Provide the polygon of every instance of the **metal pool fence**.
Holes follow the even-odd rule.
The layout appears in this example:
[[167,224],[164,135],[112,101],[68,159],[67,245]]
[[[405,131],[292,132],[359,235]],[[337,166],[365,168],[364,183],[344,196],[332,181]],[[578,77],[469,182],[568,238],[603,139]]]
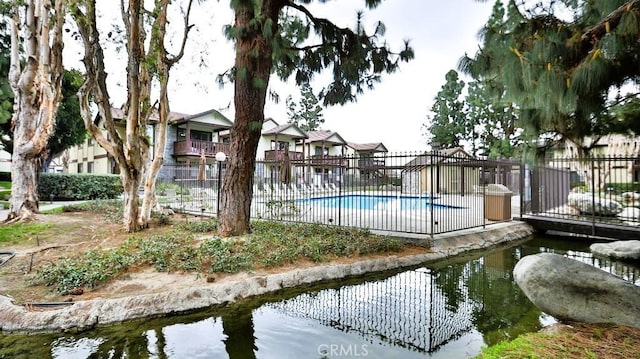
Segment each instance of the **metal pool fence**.
[[[444,151],[427,153],[387,153],[368,156],[331,156],[289,160],[257,160],[254,174],[251,218],[311,223],[364,228],[381,231],[427,234],[435,234],[483,226],[510,220],[519,214],[520,203],[521,165],[513,162],[477,160],[463,152]],[[157,185],[159,203],[179,211],[207,215],[216,215],[219,205],[218,200],[226,169],[224,162],[208,166],[199,178],[199,163],[165,166]]]
[[636,157],[614,156],[616,157],[562,158],[547,159],[545,163],[534,168],[530,172],[531,197],[523,209],[524,214],[539,217],[550,217],[557,222],[564,221],[568,226],[574,223],[591,223],[595,225],[634,228],[640,227],[640,181],[640,160]]

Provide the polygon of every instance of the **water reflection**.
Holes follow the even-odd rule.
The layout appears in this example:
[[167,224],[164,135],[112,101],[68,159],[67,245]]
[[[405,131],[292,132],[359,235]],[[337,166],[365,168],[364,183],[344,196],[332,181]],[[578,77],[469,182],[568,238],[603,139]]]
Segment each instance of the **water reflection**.
[[597,266],[637,284],[640,274],[638,267],[632,264],[593,257],[588,250],[588,243],[542,239],[531,240],[515,247],[470,255],[400,272],[392,272],[282,293],[278,296],[264,297],[242,303],[177,317],[138,321],[74,335],[55,334],[22,336],[8,335],[0,338],[0,358],[229,358],[233,359],[287,357],[359,357],[378,358],[471,357],[479,353],[480,348],[526,332],[536,331],[553,319],[536,309],[514,283],[512,271],[518,260],[526,255],[541,252],[555,252]]

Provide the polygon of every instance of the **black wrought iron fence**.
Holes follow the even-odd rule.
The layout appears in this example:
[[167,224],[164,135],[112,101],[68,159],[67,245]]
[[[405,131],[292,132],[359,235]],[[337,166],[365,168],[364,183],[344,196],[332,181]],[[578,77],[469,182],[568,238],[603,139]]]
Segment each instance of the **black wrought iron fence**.
[[556,158],[549,160],[543,165],[528,170],[525,182],[526,191],[523,214],[539,215],[574,220],[580,222],[595,222],[621,226],[640,227],[640,168],[637,157],[619,157],[599,157],[583,159],[569,158]]
[[[433,234],[483,226],[508,220],[519,215],[520,165],[516,163],[477,160],[462,152],[443,152],[383,154],[367,156],[337,156],[265,160],[257,160],[253,182],[252,218],[269,219],[297,222],[309,222],[333,225],[365,228],[382,231]],[[190,165],[165,166],[157,186],[160,202],[177,210],[192,213],[216,214],[219,206],[218,200],[225,173],[224,165],[216,163],[206,166],[204,179],[199,178],[199,165],[195,163]]]

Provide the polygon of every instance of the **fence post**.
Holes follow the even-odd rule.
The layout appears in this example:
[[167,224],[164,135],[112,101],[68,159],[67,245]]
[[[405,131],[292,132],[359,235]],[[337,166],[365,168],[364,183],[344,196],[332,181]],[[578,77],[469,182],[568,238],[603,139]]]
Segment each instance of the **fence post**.
[[434,238],[434,200],[435,196],[434,187],[434,170],[435,166],[434,157],[434,152],[432,149],[430,156],[430,187],[431,185],[430,198],[429,204],[430,202],[430,236],[433,241]]
[[596,191],[595,170],[595,160],[591,155],[591,184],[592,192],[591,190],[592,196],[592,209],[591,213],[592,223],[592,235],[596,236],[595,235],[596,229],[595,231],[596,226],[595,221],[596,223],[595,212],[595,201]]

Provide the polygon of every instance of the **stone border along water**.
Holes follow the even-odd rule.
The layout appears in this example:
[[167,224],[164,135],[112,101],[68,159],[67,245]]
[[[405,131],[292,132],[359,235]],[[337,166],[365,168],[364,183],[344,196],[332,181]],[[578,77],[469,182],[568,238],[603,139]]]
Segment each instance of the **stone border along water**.
[[475,229],[439,235],[429,242],[431,252],[400,257],[393,255],[387,257],[361,261],[348,264],[328,264],[280,273],[264,275],[256,275],[233,281],[203,285],[185,290],[157,293],[110,299],[98,299],[76,302],[72,305],[53,310],[34,312],[12,302],[11,298],[0,296],[0,331],[4,333],[15,332],[30,333],[64,331],[85,331],[98,325],[115,324],[129,320],[166,315],[172,315],[227,303],[284,289],[312,283],[419,265],[428,262],[443,259],[463,253],[525,238],[533,233],[533,228],[522,222],[513,221],[493,225],[486,229]]

